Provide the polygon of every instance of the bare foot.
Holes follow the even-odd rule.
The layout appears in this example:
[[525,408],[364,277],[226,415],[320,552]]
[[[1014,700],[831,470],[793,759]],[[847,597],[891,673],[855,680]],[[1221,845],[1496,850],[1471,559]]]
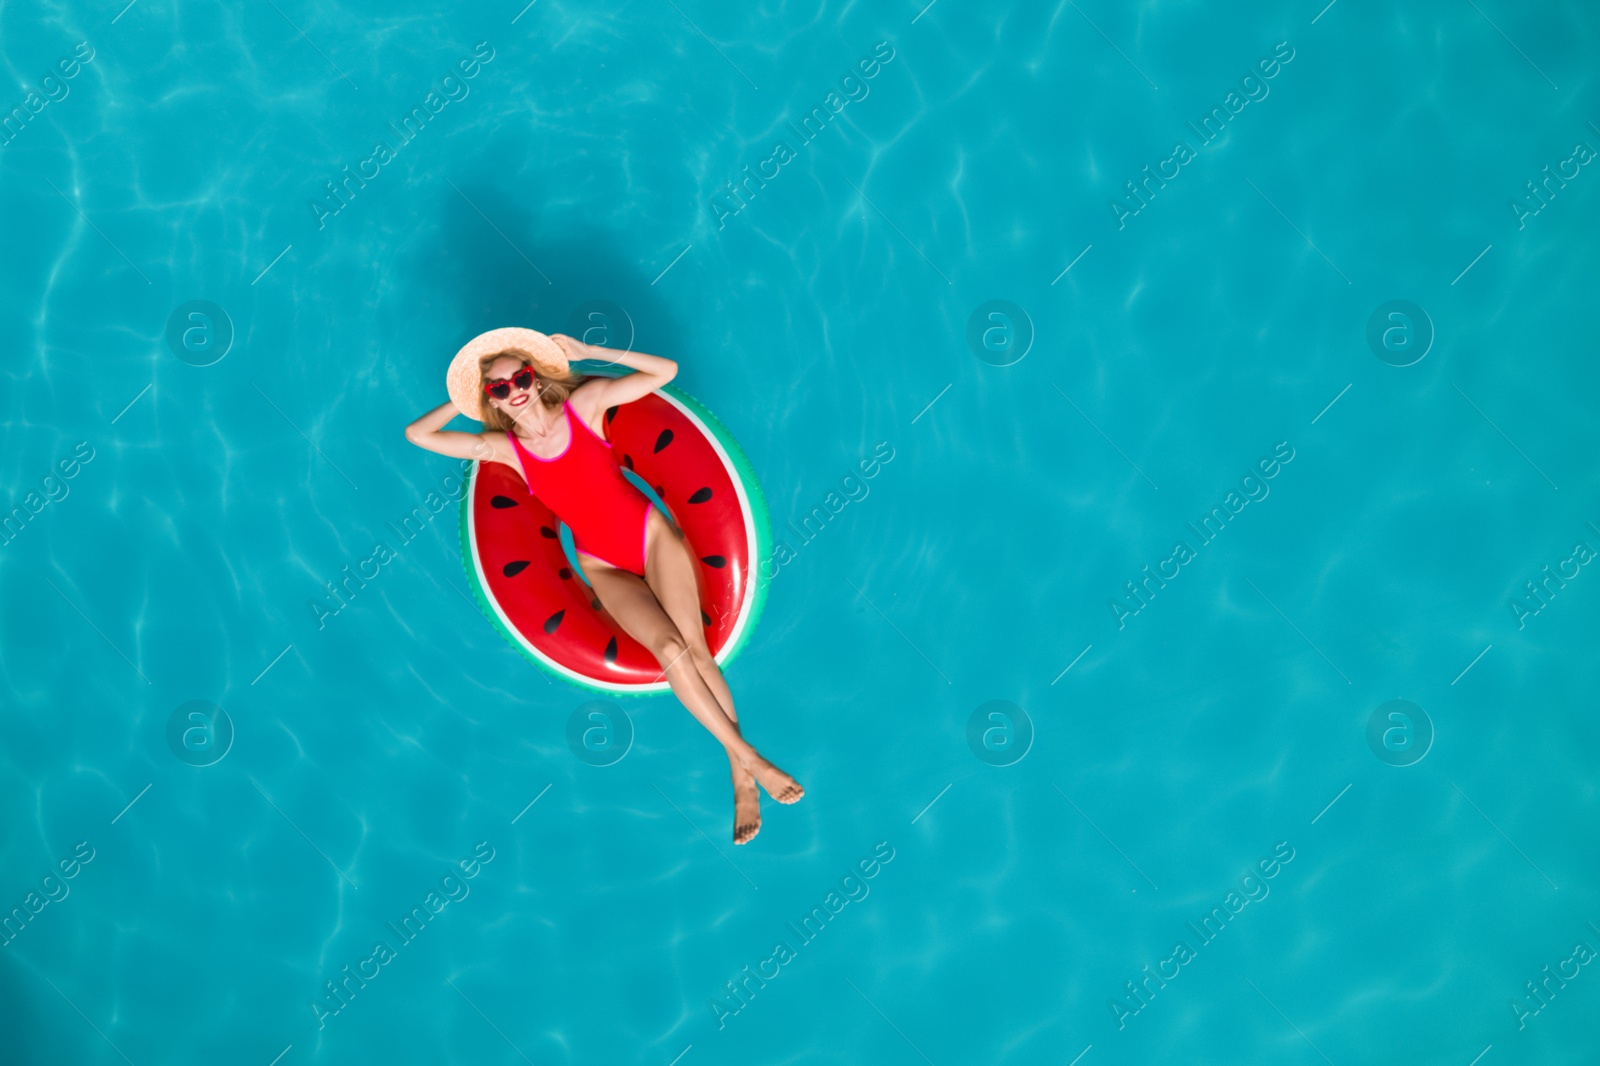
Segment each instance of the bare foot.
[[804,794],[803,788],[789,775],[764,759],[759,758],[748,768],[756,780],[772,799],[780,803],[789,804],[797,802]]
[[740,768],[734,774],[735,822],[733,838],[736,845],[745,844],[759,833],[761,821],[758,789],[754,778],[750,771]]

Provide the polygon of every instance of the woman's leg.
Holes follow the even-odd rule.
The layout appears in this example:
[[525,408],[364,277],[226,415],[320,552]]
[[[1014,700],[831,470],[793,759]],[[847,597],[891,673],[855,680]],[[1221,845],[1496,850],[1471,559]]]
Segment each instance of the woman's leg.
[[[688,656],[736,729],[739,725],[731,693],[706,641],[700,601],[693,571],[693,557],[680,531],[674,529],[659,510],[652,507],[650,514],[651,526],[646,535],[647,553],[645,581],[688,645]],[[761,820],[757,785],[753,774],[730,749],[728,753],[734,789],[735,807],[734,840],[736,844],[746,843],[758,833]]]
[[695,718],[742,763],[753,763],[759,756],[740,735],[688,658],[688,645],[645,582],[636,575],[612,566],[584,553],[579,553],[582,567],[602,605],[628,634],[645,647],[662,666],[664,675],[674,693]]
[[[646,536],[646,583],[681,633],[693,635],[683,639],[692,660],[695,655],[694,642],[705,648],[693,559],[684,540],[657,509],[652,506]],[[803,796],[805,790],[790,776],[750,749],[753,759],[746,757],[743,751],[729,750],[738,765],[749,770],[771,797],[781,803],[794,803]],[[715,686],[705,678],[708,691],[725,693],[727,716],[730,722],[737,723],[732,711],[732,698],[715,662],[706,650],[697,666],[697,673],[704,670],[716,678]]]
[[691,659],[731,720],[738,723],[732,694],[706,641],[702,610],[694,569],[694,558],[684,535],[675,529],[659,509],[651,507],[651,526],[647,538],[646,582],[689,645]]

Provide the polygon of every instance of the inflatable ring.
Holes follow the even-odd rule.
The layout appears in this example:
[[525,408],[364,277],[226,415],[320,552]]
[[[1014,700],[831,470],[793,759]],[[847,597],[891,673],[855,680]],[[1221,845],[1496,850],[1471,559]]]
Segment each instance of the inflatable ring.
[[[569,531],[505,463],[475,461],[463,496],[461,518],[463,561],[480,608],[511,645],[546,672],[582,687],[611,694],[645,694],[670,690],[653,655],[624,632],[596,598],[576,565]],[[769,583],[759,563],[770,555],[771,531],[765,502],[748,460],[727,431],[706,408],[684,392],[667,386],[639,400],[605,411],[607,434],[628,478],[683,531],[698,562],[697,582],[708,644],[717,662],[725,667],[742,648],[759,619]]]

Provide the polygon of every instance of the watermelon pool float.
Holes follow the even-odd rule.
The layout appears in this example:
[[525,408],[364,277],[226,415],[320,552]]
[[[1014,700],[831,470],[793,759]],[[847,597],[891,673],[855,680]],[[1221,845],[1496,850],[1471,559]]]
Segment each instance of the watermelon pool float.
[[[571,534],[508,465],[475,462],[461,503],[463,561],[481,610],[512,645],[546,672],[582,687],[612,694],[645,694],[671,690],[653,656],[622,629],[598,601],[567,553]],[[707,642],[717,662],[725,667],[741,649],[758,621],[769,584],[759,565],[770,555],[770,528],[765,503],[749,463],[729,433],[701,403],[669,385],[641,399],[606,411],[606,434],[625,471],[684,532],[695,561]]]

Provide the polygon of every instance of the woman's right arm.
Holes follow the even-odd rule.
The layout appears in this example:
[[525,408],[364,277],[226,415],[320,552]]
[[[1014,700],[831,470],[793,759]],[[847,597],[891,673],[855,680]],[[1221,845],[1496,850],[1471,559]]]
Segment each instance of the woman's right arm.
[[406,439],[424,449],[456,458],[487,460],[495,458],[495,449],[482,433],[447,431],[441,429],[459,412],[453,402],[448,401],[407,425],[405,432]]

